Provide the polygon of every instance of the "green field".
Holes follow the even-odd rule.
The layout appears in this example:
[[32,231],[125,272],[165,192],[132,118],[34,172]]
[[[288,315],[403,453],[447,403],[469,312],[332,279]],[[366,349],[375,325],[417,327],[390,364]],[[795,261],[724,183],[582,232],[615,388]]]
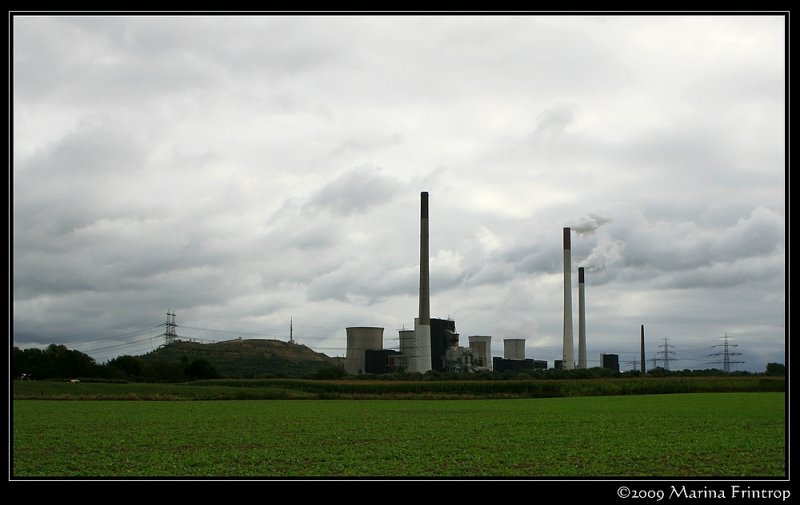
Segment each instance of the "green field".
[[324,477],[412,476],[416,477],[485,476],[550,477],[568,476],[589,477],[685,477],[785,477],[785,395],[781,393],[695,393],[691,394],[608,396],[499,400],[460,400],[438,401],[401,400],[137,401],[81,401],[17,400],[13,401],[12,477],[112,476],[117,477],[222,477],[229,476],[274,477],[297,476]]
[[137,383],[118,383],[19,381],[13,383],[13,399],[132,400],[179,400],[326,399],[440,399],[499,398],[540,398],[586,396],[725,392],[785,392],[785,378],[745,376],[741,377],[649,377],[627,378],[559,379],[441,381],[422,380],[410,381],[356,380],[240,379],[203,380],[177,384]]

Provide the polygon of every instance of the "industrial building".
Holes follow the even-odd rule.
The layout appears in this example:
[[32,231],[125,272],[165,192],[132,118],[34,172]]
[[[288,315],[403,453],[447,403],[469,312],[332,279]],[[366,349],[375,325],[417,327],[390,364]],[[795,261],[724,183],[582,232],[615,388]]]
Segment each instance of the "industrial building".
[[397,371],[397,358],[400,354],[399,351],[387,349],[367,349],[365,352],[365,365],[364,372],[371,374],[382,374]]
[[600,357],[601,359],[601,367],[603,368],[610,369],[616,372],[619,372],[619,356],[616,354],[611,354],[601,353]]
[[[414,344],[415,336],[413,330],[399,330],[400,350],[384,349],[382,341],[382,328],[368,327],[351,327],[347,329],[348,345],[344,369],[350,374],[356,375],[360,373],[380,374],[394,372],[413,372],[418,370],[408,368],[417,364]],[[459,336],[455,331],[455,321],[451,319],[443,319],[431,318],[431,370],[439,372],[471,372],[490,369],[491,336],[471,337],[470,347],[459,347]]]
[[444,319],[430,318],[430,331],[431,369],[442,372],[448,371],[448,360],[447,353],[449,349],[458,347],[459,339],[459,335],[456,331],[455,325],[455,321],[451,319]]
[[445,356],[445,371],[450,372],[474,372],[478,367],[478,359],[471,348],[455,346],[447,349]]
[[547,369],[547,361],[543,360],[525,359],[518,360],[516,359],[507,359],[499,357],[494,357],[493,362],[494,372],[519,371],[541,369]]
[[525,339],[504,339],[504,358],[496,357],[493,358],[493,369],[497,372],[542,369],[547,369],[547,362],[542,360],[527,359],[525,356]]

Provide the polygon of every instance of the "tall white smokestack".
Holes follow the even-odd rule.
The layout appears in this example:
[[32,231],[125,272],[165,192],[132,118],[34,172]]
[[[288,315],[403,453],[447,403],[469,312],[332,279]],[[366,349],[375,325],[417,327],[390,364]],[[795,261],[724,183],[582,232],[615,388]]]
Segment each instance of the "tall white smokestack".
[[428,192],[421,192],[421,222],[420,245],[420,273],[419,296],[419,317],[415,319],[415,331],[417,351],[417,362],[416,371],[422,374],[432,369],[431,358],[430,305],[429,266],[429,230],[428,207]]
[[578,319],[579,329],[578,356],[578,368],[583,369],[587,368],[586,347],[585,305],[585,295],[584,272],[584,267],[579,267],[578,272],[578,276],[579,298],[578,302],[579,306],[579,321]]
[[571,251],[570,228],[566,226],[563,230],[563,240],[564,248],[563,252],[564,260],[564,312],[563,335],[563,369],[574,369],[573,336],[572,313],[571,284]]

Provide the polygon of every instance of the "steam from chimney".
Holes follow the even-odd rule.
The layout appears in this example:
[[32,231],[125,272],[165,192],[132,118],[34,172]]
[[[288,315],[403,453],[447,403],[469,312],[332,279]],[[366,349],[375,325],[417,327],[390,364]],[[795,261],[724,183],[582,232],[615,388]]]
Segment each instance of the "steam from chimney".
[[612,239],[609,237],[599,237],[597,245],[593,249],[585,261],[586,269],[591,272],[594,272],[606,269],[610,265],[622,259],[622,252],[624,248],[624,244],[617,240]]
[[578,235],[591,235],[604,224],[610,223],[613,219],[595,214],[591,214],[582,218],[581,218],[575,223],[571,227]]

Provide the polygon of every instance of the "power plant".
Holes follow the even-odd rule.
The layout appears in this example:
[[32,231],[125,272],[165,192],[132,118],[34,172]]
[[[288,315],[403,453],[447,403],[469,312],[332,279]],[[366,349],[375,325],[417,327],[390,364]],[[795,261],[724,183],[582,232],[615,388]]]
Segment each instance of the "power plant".
[[[429,263],[430,250],[429,239],[429,192],[422,192],[420,203],[420,249],[419,298],[418,313],[414,320],[414,330],[399,330],[399,351],[381,353],[383,328],[365,327],[347,327],[347,352],[344,369],[350,374],[367,373],[379,373],[372,370],[400,371],[424,373],[433,370],[442,372],[487,370],[491,368],[491,336],[470,337],[469,347],[459,347],[459,335],[456,331],[455,320],[430,318],[430,286]],[[374,361],[386,359],[385,366]]]
[[[418,313],[414,317],[414,330],[399,329],[399,350],[383,349],[383,328],[371,327],[347,327],[347,352],[344,369],[350,374],[367,373],[382,373],[396,371],[425,373],[430,371],[449,372],[473,372],[483,370],[494,370],[500,372],[508,370],[547,369],[547,361],[525,358],[525,338],[503,339],[503,358],[492,356],[491,336],[470,335],[468,347],[460,347],[454,320],[431,318],[430,301],[430,274],[429,269],[430,249],[429,192],[420,192],[420,236]],[[554,368],[570,370],[576,368],[587,369],[585,277],[585,267],[578,267],[578,362],[574,360],[573,335],[571,254],[571,227],[563,227],[563,274],[564,278],[563,335],[562,360],[554,360]],[[601,362],[608,361],[610,367],[614,368],[612,355],[602,355]],[[642,348],[644,343],[642,326]]]

